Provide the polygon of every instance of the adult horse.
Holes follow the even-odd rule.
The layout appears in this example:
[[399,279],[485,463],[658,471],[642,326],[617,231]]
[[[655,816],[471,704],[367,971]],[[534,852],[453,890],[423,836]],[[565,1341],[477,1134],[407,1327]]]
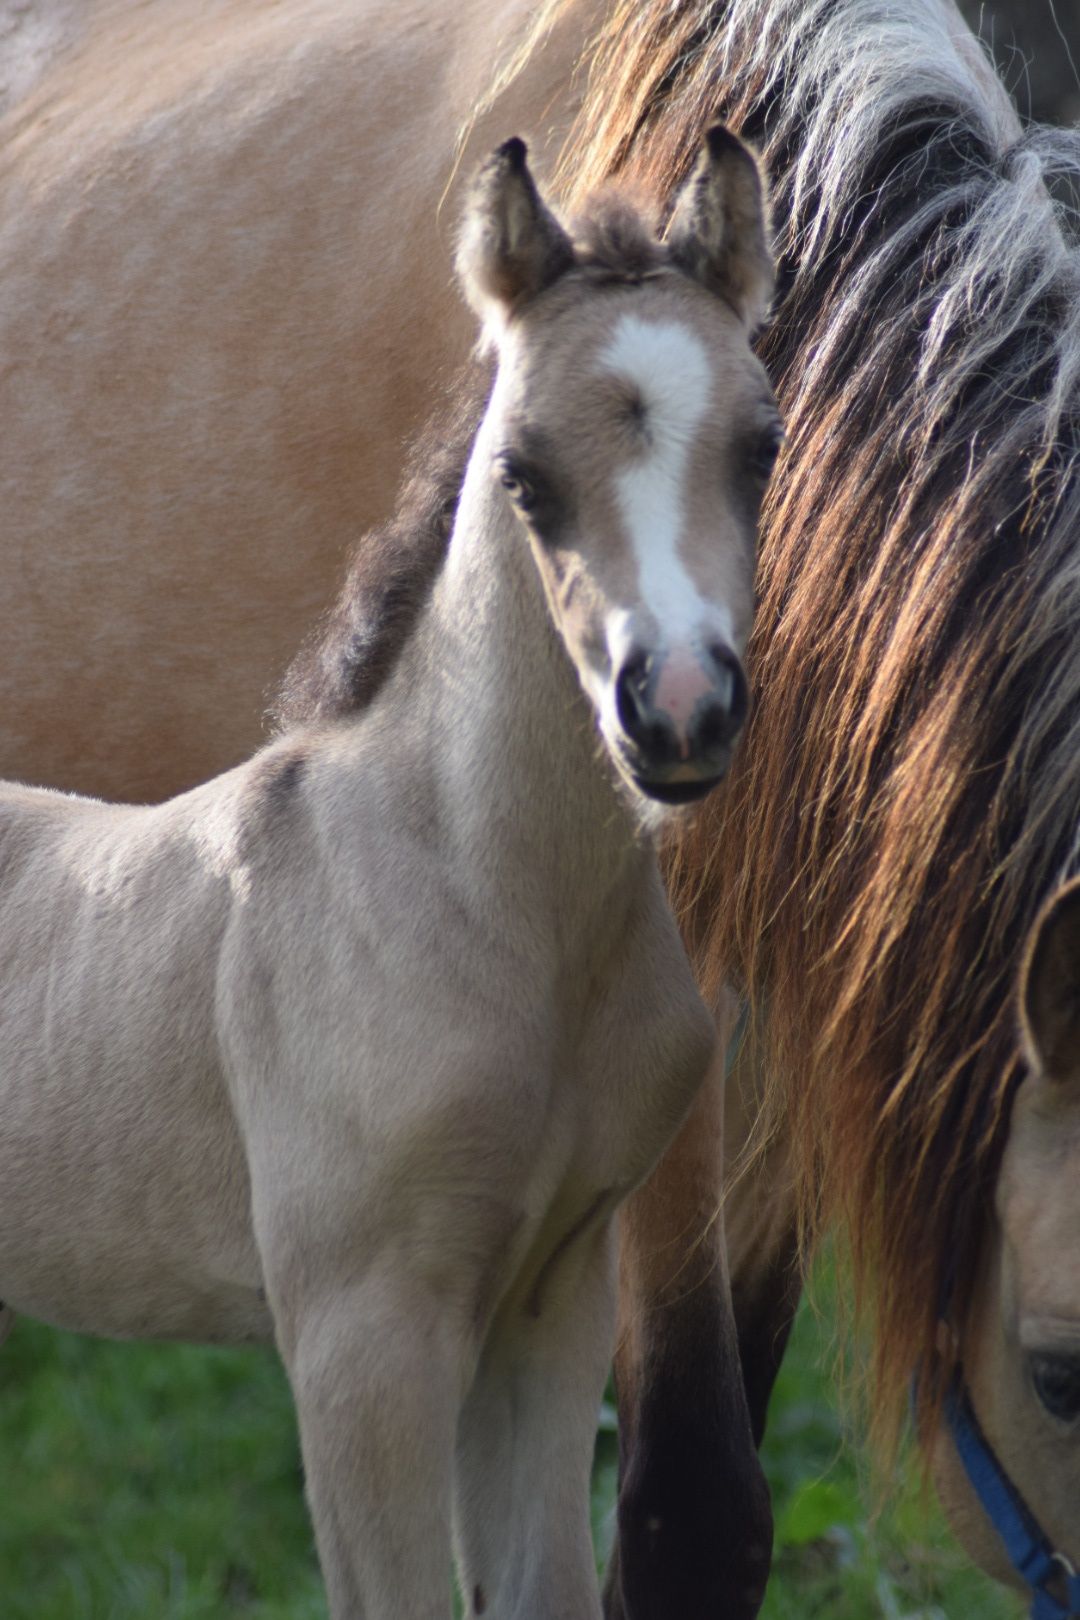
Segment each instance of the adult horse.
[[[881,1388],[893,1411],[919,1363],[926,1439],[940,1461],[947,1502],[977,1558],[999,1569],[1002,1553],[933,1428],[952,1333],[978,1361],[977,1409],[991,1440],[1060,1545],[1077,1554],[1075,1448],[1026,1376],[1020,1328],[1040,1315],[999,1286],[1010,1211],[990,1208],[1020,1073],[1011,985],[1025,927],[1072,852],[1076,743],[1074,419],[1078,309],[1071,250],[1047,192],[1056,168],[1077,166],[1072,141],[1022,127],[947,0],[739,0],[731,7],[563,3],[527,23],[524,9],[504,13],[494,31],[522,74],[503,78],[483,130],[530,121],[558,145],[583,94],[583,123],[569,144],[575,182],[626,168],[667,197],[717,107],[764,145],[781,200],[782,295],[767,352],[779,376],[791,441],[762,547],[762,607],[754,658],[759,704],[721,828],[710,816],[674,855],[674,878],[704,977],[753,994],[770,1092],[800,1151],[793,1169],[815,1223],[845,1216],[875,1287]],[[407,37],[363,23],[364,44],[398,38],[380,63],[330,4],[278,8],[241,42],[216,18],[187,23],[168,73],[142,72],[113,116],[107,87],[162,59],[180,8],[155,8],[153,50],[121,7],[98,5],[75,47],[61,41],[15,113],[5,151],[5,306],[20,315],[3,347],[40,365],[6,479],[29,498],[4,504],[5,559],[17,556],[31,588],[0,593],[12,663],[3,769],[121,793],[165,791],[242,750],[223,726],[218,760],[195,759],[190,737],[213,733],[228,670],[248,668],[249,731],[278,646],[319,596],[345,531],[370,517],[346,462],[396,436],[417,380],[390,359],[371,375],[380,400],[358,427],[359,375],[333,380],[365,318],[388,325],[405,282],[384,263],[385,220],[402,205],[365,184],[363,229],[341,234],[341,178],[359,163],[355,88],[360,64],[373,91],[363,164],[378,181],[380,153],[409,154],[419,219],[453,169],[449,133],[493,72],[493,25],[477,6],[456,13],[449,98],[433,135],[430,81],[443,59],[438,22],[418,7]],[[640,1613],[679,1576],[683,1614],[729,1579],[709,1516],[719,1498],[717,1348],[725,1283],[715,1204],[721,1132],[713,1097],[625,1221],[623,1576]],[[748,1385],[759,1426],[796,1289],[791,1268],[795,1214],[782,1140],[764,1176],[744,1179],[727,1206]],[[584,38],[593,36],[590,84],[551,100]],[[431,353],[457,344],[432,290]],[[417,234],[416,275],[439,244]]]

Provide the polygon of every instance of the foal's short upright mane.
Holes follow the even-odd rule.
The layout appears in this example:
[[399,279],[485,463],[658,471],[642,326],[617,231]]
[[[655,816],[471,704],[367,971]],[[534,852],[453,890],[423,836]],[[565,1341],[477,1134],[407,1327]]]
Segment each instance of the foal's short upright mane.
[[764,1036],[772,1081],[795,1144],[804,1218],[811,1235],[839,1216],[876,1301],[878,1382],[895,1414],[914,1365],[932,1346],[944,1286],[960,1313],[987,1215],[1019,1067],[1012,996],[1019,948],[1042,897],[1071,859],[1080,794],[1080,494],[1076,474],[1080,324],[1077,253],[1050,192],[1056,170],[1080,174],[1080,137],[1021,127],[1005,94],[952,9],[937,0],[741,0],[727,7],[618,0],[593,50],[591,90],[569,154],[583,185],[622,171],[664,196],[679,182],[703,123],[718,114],[760,144],[773,179],[781,252],[781,300],[763,351],[778,382],[789,440],[767,511],[752,658],[757,707],[724,803],[707,811],[671,856],[672,879],[712,980],[734,978],[768,1014]]
[[436,413],[413,445],[397,508],[390,519],[364,536],[354,550],[340,597],[291,663],[271,712],[277,727],[345,716],[366,709],[380,690],[414,628],[440,568],[453,525],[461,483],[488,379],[486,368],[463,372],[448,404]]

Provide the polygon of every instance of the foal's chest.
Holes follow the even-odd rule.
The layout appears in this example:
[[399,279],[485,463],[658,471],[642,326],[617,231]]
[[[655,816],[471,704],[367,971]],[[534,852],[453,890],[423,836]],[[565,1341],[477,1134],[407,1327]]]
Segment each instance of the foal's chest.
[[546,1061],[534,1078],[538,1093],[545,1098],[542,1127],[534,1139],[534,1179],[543,1205],[558,1209],[567,1220],[583,1219],[587,1211],[619,1200],[650,1171],[680,1125],[708,1069],[715,1047],[715,1026],[698,993],[678,935],[662,897],[626,935],[609,961],[582,971],[577,994],[568,1010],[552,1014],[558,1034],[547,1046]]

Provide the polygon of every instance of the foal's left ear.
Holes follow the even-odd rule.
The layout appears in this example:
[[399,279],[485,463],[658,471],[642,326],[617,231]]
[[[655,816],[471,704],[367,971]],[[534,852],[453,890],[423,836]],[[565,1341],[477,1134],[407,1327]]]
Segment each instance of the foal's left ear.
[[536,296],[574,264],[571,239],[542,200],[526,161],[527,149],[522,139],[515,137],[502,144],[479,170],[466,210],[457,256],[457,268],[470,303],[483,319],[500,313],[504,316]]
[[731,305],[750,331],[756,329],[765,318],[775,285],[775,268],[770,248],[767,192],[762,171],[752,150],[722,124],[713,125],[707,132],[704,147],[694,170],[677,199],[666,239],[673,262]]
[[1020,1011],[1021,1031],[1029,1062],[1036,1073],[1055,1083],[1080,1079],[1080,878],[1062,887],[1049,901],[1032,928],[1025,951],[1020,983]]

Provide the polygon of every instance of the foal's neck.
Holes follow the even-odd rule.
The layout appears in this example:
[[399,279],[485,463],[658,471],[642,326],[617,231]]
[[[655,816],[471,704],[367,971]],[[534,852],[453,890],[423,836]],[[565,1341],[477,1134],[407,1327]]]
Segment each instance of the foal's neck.
[[423,684],[432,695],[427,715],[438,793],[465,854],[499,872],[499,881],[513,888],[542,874],[556,893],[578,902],[612,889],[647,856],[639,828],[601,745],[594,715],[552,619],[529,541],[492,476],[493,432],[486,417],[471,454],[447,559],[418,638]]

